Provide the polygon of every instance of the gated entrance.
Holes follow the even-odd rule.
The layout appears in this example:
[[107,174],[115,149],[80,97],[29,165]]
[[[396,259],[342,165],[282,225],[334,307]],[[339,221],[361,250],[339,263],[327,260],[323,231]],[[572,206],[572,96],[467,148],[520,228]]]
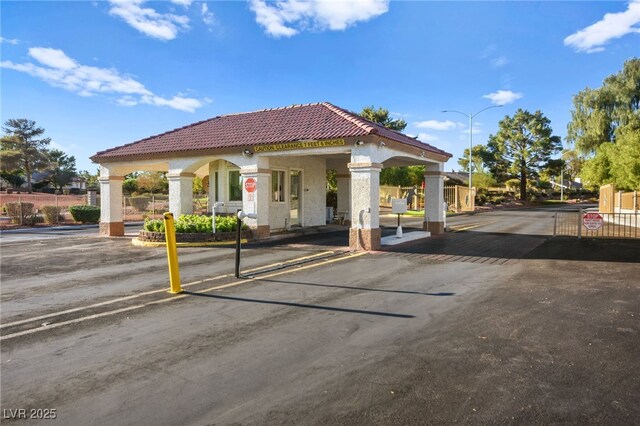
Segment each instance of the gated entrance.
[[587,211],[581,209],[572,211],[568,210],[556,211],[554,221],[554,236],[572,236],[580,238],[584,237],[591,238],[640,238],[640,228],[639,213],[612,213]]

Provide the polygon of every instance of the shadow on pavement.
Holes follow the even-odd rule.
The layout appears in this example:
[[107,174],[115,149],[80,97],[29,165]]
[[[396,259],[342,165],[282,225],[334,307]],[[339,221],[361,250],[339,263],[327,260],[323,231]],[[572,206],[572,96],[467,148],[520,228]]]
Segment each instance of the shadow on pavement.
[[[640,241],[636,239],[612,239],[600,238],[550,237],[546,235],[535,235],[486,232],[467,230],[468,231],[450,232],[429,238],[392,246],[382,246],[381,252],[461,257],[509,259],[543,259],[640,263]],[[348,232],[342,230],[322,234],[298,236],[284,240],[252,243],[252,247],[285,247],[289,245],[303,244],[311,246],[326,247],[348,247]],[[395,234],[395,228],[382,227],[382,236]]]
[[292,307],[301,308],[321,310],[336,312],[351,313],[398,318],[415,318],[415,316],[406,314],[362,310],[356,309],[332,307],[328,306],[304,304],[292,302],[287,302],[270,300],[236,297],[193,292],[185,291],[184,294],[221,300],[255,303],[264,304],[268,304]]
[[435,296],[454,296],[456,293],[448,292],[425,292],[402,290],[394,290],[360,287],[336,285],[301,282],[267,279],[261,279],[262,282],[268,282],[281,284],[310,286],[319,287],[343,289],[371,292],[376,292],[395,293],[412,295]]
[[527,259],[541,259],[564,260],[613,262],[636,263],[640,263],[640,240],[634,239],[616,239],[594,238],[584,238],[580,239],[569,237],[558,237],[550,239],[535,249],[526,256]]

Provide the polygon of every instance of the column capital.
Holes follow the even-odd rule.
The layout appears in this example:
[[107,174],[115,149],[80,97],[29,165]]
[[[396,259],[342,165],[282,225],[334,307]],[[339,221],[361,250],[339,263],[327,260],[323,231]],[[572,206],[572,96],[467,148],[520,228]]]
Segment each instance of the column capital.
[[361,162],[359,163],[348,163],[348,168],[353,171],[379,171],[383,168],[383,164],[379,163],[369,162]]
[[240,174],[244,176],[245,175],[252,175],[265,174],[269,175],[271,174],[271,170],[272,169],[252,167],[248,167],[240,169]]
[[98,178],[98,181],[103,184],[106,184],[112,181],[124,181],[124,176],[114,176],[102,177],[102,176]]
[[195,178],[196,174],[195,173],[181,172],[182,173],[169,174],[167,175],[167,179],[189,178]]

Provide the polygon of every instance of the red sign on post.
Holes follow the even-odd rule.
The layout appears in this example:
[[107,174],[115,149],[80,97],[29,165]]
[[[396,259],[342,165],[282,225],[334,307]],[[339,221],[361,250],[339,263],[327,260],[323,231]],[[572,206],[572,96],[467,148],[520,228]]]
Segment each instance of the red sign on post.
[[247,192],[252,193],[256,190],[257,184],[256,180],[253,178],[247,178],[244,183],[244,186]]
[[590,230],[597,230],[601,228],[603,224],[603,217],[598,213],[586,213],[583,217],[583,223],[584,227]]

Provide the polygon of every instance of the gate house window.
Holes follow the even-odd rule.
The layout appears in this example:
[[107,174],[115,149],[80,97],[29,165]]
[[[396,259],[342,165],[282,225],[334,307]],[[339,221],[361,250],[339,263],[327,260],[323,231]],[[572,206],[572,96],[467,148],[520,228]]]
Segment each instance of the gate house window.
[[240,180],[240,170],[229,171],[229,201],[242,201],[242,186]]
[[284,202],[284,189],[285,171],[277,171],[273,170],[272,173],[272,202]]

